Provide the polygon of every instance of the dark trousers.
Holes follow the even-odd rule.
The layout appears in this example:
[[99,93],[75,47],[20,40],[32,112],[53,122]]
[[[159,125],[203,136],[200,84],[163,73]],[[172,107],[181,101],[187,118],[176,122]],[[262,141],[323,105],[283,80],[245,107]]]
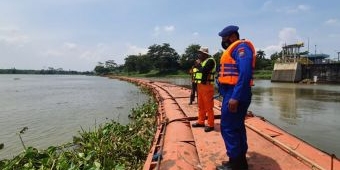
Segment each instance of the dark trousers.
[[[234,91],[234,86],[224,85],[226,86],[220,86],[220,92],[223,97],[221,112],[221,120],[220,125],[221,129],[221,133],[225,143],[228,157],[232,159],[236,159],[240,158],[245,157],[246,153],[248,149],[246,132],[245,123],[245,118],[246,114],[251,102],[250,98],[246,101],[239,101],[237,112],[235,113],[230,112],[228,106],[229,101]],[[252,95],[246,94],[242,94],[245,95],[250,96]]]
[[190,97],[190,102],[191,104],[194,100],[195,102],[195,98],[197,91],[197,83],[192,82],[192,85]]

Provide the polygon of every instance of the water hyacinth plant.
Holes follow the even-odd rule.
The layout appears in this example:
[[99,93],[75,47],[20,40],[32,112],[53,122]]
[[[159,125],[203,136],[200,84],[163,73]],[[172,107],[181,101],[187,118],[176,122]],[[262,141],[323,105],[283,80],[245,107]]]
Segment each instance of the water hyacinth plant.
[[71,170],[98,170],[115,169],[119,170],[132,169],[130,170],[142,169],[150,147],[156,128],[155,117],[157,110],[157,105],[153,100],[149,100],[148,102],[132,110],[131,116],[133,119],[129,124],[123,125],[112,120],[113,121],[100,125],[93,131],[88,132],[81,129],[79,137],[74,137],[72,143],[71,143],[56,147],[51,145],[48,149],[41,150],[31,147],[27,147],[23,152],[12,159],[0,160],[0,169],[5,170],[15,170],[19,169],[28,170],[37,169],[62,170],[66,169]]

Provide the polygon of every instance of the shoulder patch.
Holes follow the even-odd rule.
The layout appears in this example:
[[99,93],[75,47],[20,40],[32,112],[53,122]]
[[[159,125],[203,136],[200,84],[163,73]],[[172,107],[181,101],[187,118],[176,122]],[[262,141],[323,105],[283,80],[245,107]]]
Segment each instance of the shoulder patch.
[[241,48],[238,48],[237,52],[239,57],[244,57],[245,55],[245,51],[244,47],[239,47]]

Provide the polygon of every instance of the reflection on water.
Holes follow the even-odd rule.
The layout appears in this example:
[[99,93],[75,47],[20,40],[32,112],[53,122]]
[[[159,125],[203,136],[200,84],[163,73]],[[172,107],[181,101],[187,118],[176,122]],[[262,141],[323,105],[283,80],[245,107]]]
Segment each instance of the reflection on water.
[[267,119],[285,130],[310,143],[329,153],[340,155],[340,133],[338,133],[340,129],[339,119],[340,119],[340,85],[310,84],[276,83],[272,83],[266,80],[258,80],[253,90],[253,101],[250,109],[254,111],[257,114],[263,116]]
[[[329,153],[333,153],[340,157],[340,122],[340,85],[310,84],[278,83],[273,83],[268,80],[256,80],[253,89],[253,96],[250,108],[256,115],[262,116],[269,121],[290,133],[323,150]],[[189,78],[166,78],[160,80],[176,84],[189,86],[191,83]]]

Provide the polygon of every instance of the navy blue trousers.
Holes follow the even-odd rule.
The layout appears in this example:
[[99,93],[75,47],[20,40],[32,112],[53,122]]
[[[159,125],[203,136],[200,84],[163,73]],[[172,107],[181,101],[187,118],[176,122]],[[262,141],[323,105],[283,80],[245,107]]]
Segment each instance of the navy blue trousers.
[[233,89],[229,89],[227,90],[223,90],[221,94],[223,97],[221,112],[221,134],[223,138],[227,150],[227,154],[229,158],[237,158],[237,157],[245,155],[248,149],[246,132],[245,125],[245,118],[251,101],[239,101],[239,104],[236,113],[231,113],[228,108],[228,103],[230,98],[232,94]]

